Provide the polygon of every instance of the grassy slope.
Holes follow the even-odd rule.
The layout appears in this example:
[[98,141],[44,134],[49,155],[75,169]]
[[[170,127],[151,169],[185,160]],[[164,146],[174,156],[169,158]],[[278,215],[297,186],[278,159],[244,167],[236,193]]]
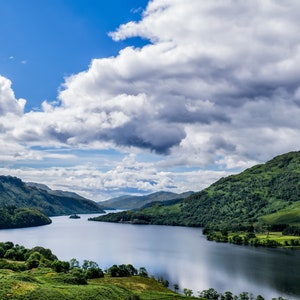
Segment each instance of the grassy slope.
[[90,280],[87,285],[78,285],[64,284],[60,278],[60,275],[54,272],[50,269],[36,270],[22,272],[15,272],[8,270],[0,270],[0,299],[18,299],[23,300],[28,299],[32,300],[37,299],[58,300],[78,300],[97,299],[108,300],[129,299],[130,296],[137,295],[142,299],[183,299],[184,297],[169,290],[153,279],[149,278],[143,278],[138,276],[122,278],[113,278],[106,276],[105,278]]
[[287,224],[295,226],[300,226],[300,201],[298,201],[290,205],[285,208],[278,211],[272,214],[267,215],[260,218],[267,224]]

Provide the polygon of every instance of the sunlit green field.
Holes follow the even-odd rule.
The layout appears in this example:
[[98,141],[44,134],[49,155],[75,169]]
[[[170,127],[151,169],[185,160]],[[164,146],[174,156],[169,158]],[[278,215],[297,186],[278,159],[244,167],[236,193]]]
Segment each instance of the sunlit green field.
[[300,237],[290,236],[286,235],[282,235],[282,233],[280,232],[271,232],[267,233],[256,234],[257,239],[265,240],[269,239],[270,240],[274,240],[282,244],[282,246],[285,246],[285,242],[287,241],[290,243],[292,240],[296,241],[296,240],[300,241]]
[[300,226],[300,201],[298,201],[294,203],[283,209],[278,211],[275,213],[271,214],[261,217],[262,220],[267,224],[287,224],[295,226]]

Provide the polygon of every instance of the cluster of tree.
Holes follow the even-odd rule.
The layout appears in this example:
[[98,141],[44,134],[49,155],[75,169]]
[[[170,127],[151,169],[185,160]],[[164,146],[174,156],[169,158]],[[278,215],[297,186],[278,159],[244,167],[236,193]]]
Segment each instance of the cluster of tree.
[[112,277],[126,277],[133,276],[137,275],[143,277],[148,277],[148,273],[146,269],[143,267],[139,268],[139,270],[138,270],[130,264],[124,265],[126,264],[123,264],[119,265],[114,265],[107,269],[106,273]]
[[[46,249],[38,246],[31,249],[28,249],[23,246],[9,242],[0,242],[0,269],[10,269],[16,271],[23,271],[35,268],[51,268],[58,273],[64,273],[64,275],[59,277],[63,279],[64,283],[77,284],[87,284],[87,279],[100,278],[104,277],[104,273],[97,263],[93,261],[86,260],[80,265],[79,261],[74,258],[69,261],[61,261],[52,253],[50,249]],[[113,265],[105,271],[110,277],[128,277],[137,275],[143,277],[148,277],[148,272],[143,266],[138,270],[130,264],[123,264],[121,265]]]
[[[236,234],[230,235],[228,234],[228,230],[225,228],[217,231],[208,227],[203,228],[203,232],[206,236],[208,240],[212,241],[230,243],[238,245],[248,245],[256,247],[260,246],[265,247],[273,248],[278,247],[282,247],[283,245],[279,242],[275,240],[267,238],[262,239],[258,239],[252,228],[246,232],[245,230],[243,234],[234,233]],[[296,246],[300,246],[300,239],[292,239],[290,240],[285,240],[284,242],[284,246]],[[287,231],[290,227],[286,227]],[[270,229],[269,227],[266,231]]]
[[[220,293],[215,290],[216,289],[211,288],[202,291],[198,291],[198,297],[202,299],[209,300],[265,300],[264,296],[259,295],[255,297],[253,294],[247,292],[243,292],[238,295],[234,295],[231,291],[227,291],[224,293]],[[190,289],[186,288],[183,289],[183,294],[188,297],[192,297],[194,292]],[[272,298],[272,300],[288,300],[282,297],[277,297],[279,298]],[[177,293],[178,289],[178,285],[174,283],[174,289]]]
[[288,226],[283,230],[283,234],[285,235],[289,235],[300,236],[300,227],[294,226]]
[[159,282],[164,286],[168,288],[169,286],[169,281],[162,276],[159,276],[157,279],[158,283]]
[[179,203],[173,205],[172,202],[167,201],[163,202],[157,202],[147,205],[147,207],[140,210],[123,211],[118,213],[111,213],[97,217],[88,219],[92,221],[119,222],[120,223],[143,224],[162,225],[170,225],[174,226],[179,225],[178,220],[180,219],[181,213],[180,206],[182,205]]
[[15,228],[30,227],[37,226],[46,225],[51,223],[51,219],[36,209],[24,208],[18,208],[15,206],[7,206],[5,207],[0,207],[0,229]]
[[280,245],[278,242],[271,240],[265,239],[267,240],[259,240],[256,236],[254,232],[248,232],[242,235],[238,234],[235,234],[231,236],[228,236],[228,231],[226,230],[217,231],[204,228],[204,233],[205,233],[208,240],[219,242],[227,242],[238,245],[242,245],[261,246],[272,247],[276,247]]
[[[21,271],[39,267],[50,267],[53,262],[57,260],[57,257],[52,253],[50,249],[46,249],[42,247],[35,247],[31,249],[26,248],[17,244],[15,245],[11,242],[0,242],[0,268],[6,268],[11,269],[15,271]],[[23,264],[18,262],[24,262]]]
[[35,268],[51,268],[58,273],[66,273],[62,280],[67,283],[78,284],[86,284],[88,279],[95,278],[99,278],[105,275],[96,262],[85,260],[80,267],[78,260],[73,259],[69,262],[61,261],[52,253],[50,249],[46,249],[42,247],[35,247],[31,249],[28,249],[23,246],[9,242],[1,243],[0,244],[0,269],[10,269],[16,271],[20,271],[29,270]]

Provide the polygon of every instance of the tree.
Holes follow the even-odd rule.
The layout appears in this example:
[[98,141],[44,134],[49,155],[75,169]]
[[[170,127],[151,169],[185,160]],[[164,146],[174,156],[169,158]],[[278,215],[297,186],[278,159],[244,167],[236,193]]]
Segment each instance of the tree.
[[25,246],[21,246],[17,244],[16,244],[14,248],[16,251],[16,257],[15,259],[19,261],[24,261],[26,255],[29,250],[24,247]]
[[219,297],[219,295],[217,291],[212,288],[207,289],[209,290],[204,290],[200,292],[199,291],[199,296],[200,298],[204,298],[210,300],[217,300]]
[[119,270],[119,277],[126,277],[130,276],[130,271],[125,264],[122,264],[118,266]]
[[47,249],[40,246],[37,246],[33,248],[26,252],[25,257],[26,260],[32,253],[36,252],[40,253],[43,257],[51,261],[52,261],[59,259],[54,255],[50,249]]
[[36,268],[38,267],[43,256],[38,252],[33,252],[26,261],[26,266],[27,264],[28,269]]
[[16,251],[14,250],[16,249],[11,248],[13,249],[8,249],[4,255],[4,258],[11,259],[11,260],[15,260],[17,255]]
[[65,273],[69,271],[70,269],[70,263],[68,262],[57,260],[56,260],[51,263],[51,268],[57,272],[59,273],[63,272]]
[[89,279],[98,278],[104,277],[104,274],[102,270],[101,270],[96,262],[87,260],[84,260],[83,265],[82,263],[82,268],[84,271],[85,276]]
[[70,261],[70,269],[80,268],[80,265],[78,260],[74,258],[73,257]]
[[184,288],[183,291],[184,295],[188,297],[191,297],[193,295],[193,291],[190,289]]
[[140,267],[139,270],[138,275],[142,277],[148,277],[148,273],[145,267]]
[[233,295],[230,291],[226,291],[224,294],[224,300],[233,300]]
[[175,292],[177,293],[179,290],[179,285],[176,283],[174,283],[173,286]]
[[84,274],[82,269],[77,268],[73,268],[75,269],[72,269],[70,273],[73,278],[75,284],[78,284],[83,285],[87,284],[87,280],[85,274]]
[[105,276],[104,275],[103,271],[99,268],[91,268],[85,271],[86,278],[87,277],[89,279],[97,278],[101,278]]
[[14,243],[9,241],[4,243],[4,248],[5,246],[6,250],[11,249],[14,247]]
[[98,264],[96,262],[87,260],[84,260],[83,264],[82,265],[82,269],[85,270],[91,269],[94,268],[94,269],[99,268]]
[[112,277],[120,277],[120,270],[118,266],[116,265],[114,265],[110,267],[107,271],[108,274]]
[[249,295],[247,292],[242,292],[239,296],[239,300],[250,300]]
[[165,287],[168,287],[169,285],[169,281],[161,276],[159,277],[158,278],[158,282],[162,283]]
[[6,252],[6,251],[1,245],[0,247],[0,258],[3,258]]
[[126,267],[130,275],[130,276],[134,276],[138,274],[138,273],[137,269],[132,266],[134,265],[128,264],[127,263]]

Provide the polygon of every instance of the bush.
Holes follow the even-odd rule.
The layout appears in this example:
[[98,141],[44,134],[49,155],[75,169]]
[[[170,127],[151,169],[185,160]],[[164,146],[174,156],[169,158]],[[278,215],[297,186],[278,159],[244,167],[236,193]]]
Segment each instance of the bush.
[[57,260],[56,260],[51,263],[51,268],[55,271],[59,273],[63,272],[65,273],[69,271],[70,269],[70,263],[68,262]]
[[103,278],[104,276],[104,275],[103,271],[99,268],[91,268],[87,270],[86,269],[85,274],[86,278],[88,279]]
[[218,293],[215,289],[211,288],[207,289],[209,290],[204,290],[200,292],[199,291],[199,296],[200,298],[204,298],[210,300],[217,300],[219,298],[219,294]]
[[[138,273],[136,269],[130,264],[124,265],[126,264],[121,264],[123,265],[114,265],[109,268],[107,272],[112,277],[127,277],[136,275]],[[147,275],[148,277],[148,274]]]
[[145,267],[141,267],[140,269],[139,267],[138,275],[142,277],[148,277],[148,273]]
[[288,227],[284,229],[282,233],[284,234],[282,235],[289,235],[300,236],[300,227],[292,226],[288,226]]
[[70,273],[63,275],[64,283],[72,284],[85,285],[87,284],[87,279],[83,271],[84,270],[78,269],[74,269],[70,271]]

